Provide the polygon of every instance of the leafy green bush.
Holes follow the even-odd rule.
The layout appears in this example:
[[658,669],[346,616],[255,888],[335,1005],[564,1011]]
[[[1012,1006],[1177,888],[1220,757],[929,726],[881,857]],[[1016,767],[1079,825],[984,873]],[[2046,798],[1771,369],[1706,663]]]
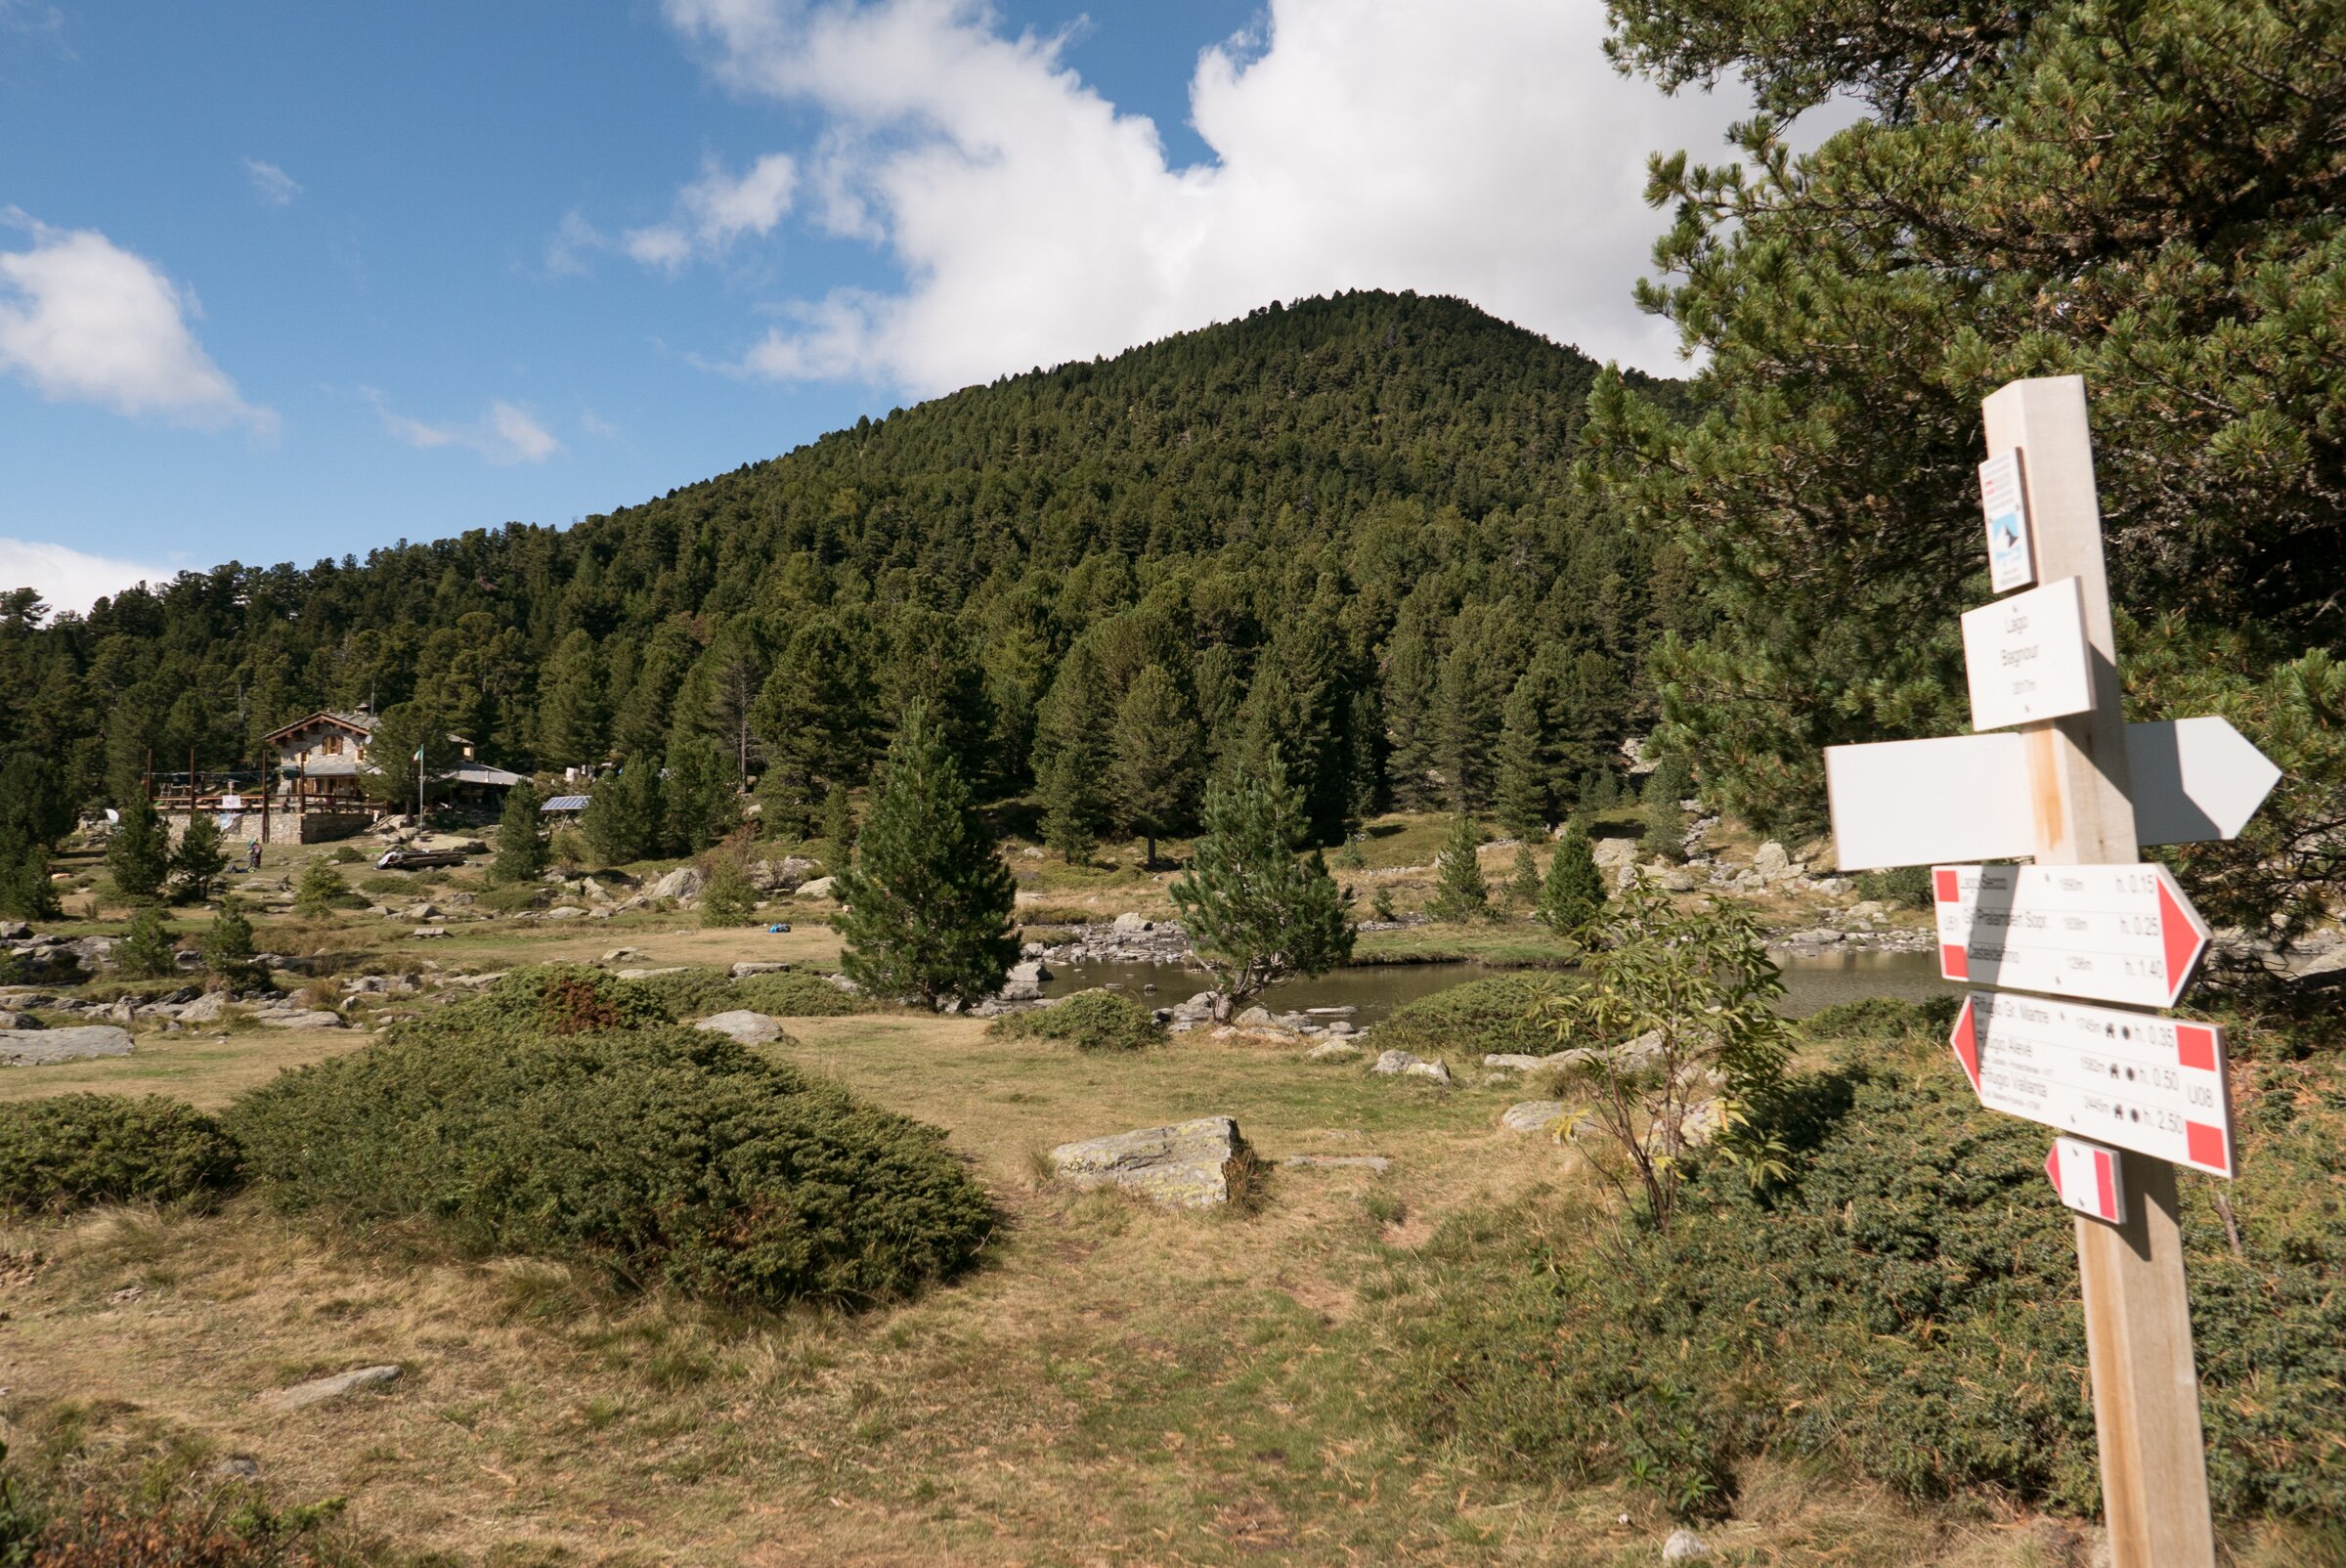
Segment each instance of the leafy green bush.
[[853,1305],[900,1296],[969,1264],[991,1233],[991,1207],[935,1129],[863,1105],[836,1086],[769,1063],[722,1036],[642,1020],[651,1005],[637,985],[577,970],[519,975],[423,1024],[406,1024],[358,1053],[290,1072],[240,1101],[230,1114],[256,1182],[286,1210],[324,1210],[349,1220],[425,1220],[465,1251],[542,1254],[599,1264],[623,1284],[662,1282],[686,1291],[775,1305],[800,1298]]
[[1856,878],[1856,888],[1861,898],[1918,908],[1933,907],[1933,897],[1929,866],[1913,866],[1864,872]]
[[[1691,1517],[1723,1510],[1742,1460],[1764,1453],[1824,1459],[1920,1498],[1987,1489],[2083,1513],[2097,1505],[2095,1445],[2070,1220],[2043,1178],[2044,1129],[1982,1110],[1951,1065],[1865,1066],[1791,1080],[1761,1112],[1795,1152],[1792,1181],[1761,1194],[1722,1160],[1703,1159],[1668,1237],[1542,1203],[1467,1217],[1447,1230],[1397,1278],[1376,1328],[1406,1345],[1389,1391],[1408,1420],[1522,1471],[1582,1481],[1637,1480]],[[2338,1117],[2300,1118],[2281,1088],[2263,1101],[2266,1124],[2237,1184],[2248,1251],[2234,1257],[2201,1184],[2188,1183],[2185,1230],[2216,1513],[2229,1520],[2270,1515],[2332,1522],[2346,1514],[2346,1461],[2333,1441],[2336,1390],[2346,1379],[2346,1254],[2321,1172],[2334,1171]]]
[[842,991],[821,975],[794,970],[753,976],[731,982],[727,1005],[782,1017],[841,1017],[875,1011],[878,1005],[865,996]]
[[1151,1011],[1120,992],[1097,987],[1068,995],[1047,1009],[1004,1015],[989,1025],[988,1034],[1003,1037],[1033,1038],[1073,1045],[1082,1051],[1128,1051],[1145,1049],[1164,1042],[1164,1032],[1154,1022]]
[[0,1210],[47,1212],[101,1202],[208,1200],[234,1188],[239,1179],[239,1148],[214,1118],[182,1103],[159,1096],[138,1098],[81,1093],[0,1106]]
[[1811,1040],[1865,1040],[1891,1041],[1907,1038],[1945,1038],[1961,1003],[1958,997],[1932,997],[1920,1002],[1885,997],[1863,998],[1827,1007],[1800,1022],[1801,1031]]
[[1405,1049],[1423,1055],[1447,1053],[1478,1059],[1488,1053],[1544,1054],[1557,1048],[1545,1029],[1531,1023],[1529,1016],[1535,1002],[1553,993],[1561,983],[1555,977],[1529,973],[1500,975],[1453,986],[1404,1005],[1376,1027],[1374,1037],[1378,1049]]

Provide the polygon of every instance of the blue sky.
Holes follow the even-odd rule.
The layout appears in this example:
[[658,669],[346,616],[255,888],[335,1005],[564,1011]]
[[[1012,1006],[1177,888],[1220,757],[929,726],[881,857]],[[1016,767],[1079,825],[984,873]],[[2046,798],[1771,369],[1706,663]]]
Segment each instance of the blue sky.
[[131,579],[226,561],[297,561],[515,520],[566,523],[779,452],[863,414],[1032,365],[1106,353],[1280,299],[1360,285],[1452,292],[1601,356],[1671,370],[1673,338],[1627,298],[1661,218],[1637,199],[1647,151],[1687,145],[1709,152],[1742,105],[1728,95],[1669,100],[1604,65],[1593,0],[1299,0],[984,6],[962,0],[642,0],[634,5],[93,6],[0,0],[0,585],[29,581],[68,607]]

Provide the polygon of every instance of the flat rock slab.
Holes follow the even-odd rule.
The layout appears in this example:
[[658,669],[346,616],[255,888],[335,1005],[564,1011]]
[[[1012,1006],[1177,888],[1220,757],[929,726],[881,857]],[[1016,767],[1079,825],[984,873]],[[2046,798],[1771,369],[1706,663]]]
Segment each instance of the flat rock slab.
[[1356,1058],[1362,1053],[1363,1048],[1348,1038],[1330,1039],[1313,1047],[1306,1053],[1307,1059],[1315,1061]]
[[0,1066],[40,1066],[132,1054],[134,1046],[129,1032],[115,1025],[78,1025],[66,1027],[0,1030]]
[[1446,1064],[1439,1061],[1428,1061],[1407,1051],[1393,1049],[1382,1052],[1370,1069],[1377,1074],[1422,1076],[1444,1084],[1452,1082],[1452,1076]]
[[769,1043],[783,1036],[784,1031],[778,1022],[771,1017],[747,1010],[736,1010],[716,1015],[697,1021],[693,1027],[726,1035],[745,1045],[758,1045]]
[[1390,1169],[1391,1161],[1387,1156],[1365,1155],[1291,1154],[1280,1157],[1279,1163],[1283,1167],[1295,1168],[1347,1169],[1364,1169],[1380,1174]]
[[1118,1187],[1165,1205],[1204,1208],[1229,1202],[1234,1181],[1253,1155],[1233,1117],[1211,1116],[1060,1146],[1050,1152],[1050,1162],[1059,1177],[1079,1188]]
[[337,1399],[363,1389],[384,1386],[403,1376],[403,1369],[397,1365],[380,1365],[356,1370],[301,1383],[261,1396],[261,1403],[275,1410],[291,1411]]
[[745,979],[758,975],[787,972],[792,968],[790,963],[783,961],[740,961],[730,967],[730,978],[737,980]]
[[294,1010],[282,1012],[263,1012],[255,1015],[257,1022],[271,1027],[283,1028],[339,1028],[345,1026],[346,1021],[341,1015],[324,1010]]
[[1560,1100],[1536,1100],[1515,1104],[1500,1115],[1499,1122],[1501,1127],[1513,1132],[1534,1134],[1550,1130],[1561,1120],[1567,1109]]

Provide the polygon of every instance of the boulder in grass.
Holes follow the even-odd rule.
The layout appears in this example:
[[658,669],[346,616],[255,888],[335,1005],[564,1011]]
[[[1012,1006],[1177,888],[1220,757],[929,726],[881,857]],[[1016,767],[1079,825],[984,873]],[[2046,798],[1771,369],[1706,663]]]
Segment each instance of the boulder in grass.
[[1553,1100],[1536,1100],[1519,1103],[1510,1107],[1499,1118],[1501,1127],[1517,1133],[1534,1134],[1550,1131],[1563,1118],[1566,1109],[1562,1102]]
[[292,1411],[340,1398],[363,1389],[381,1387],[402,1377],[403,1370],[399,1365],[377,1365],[308,1381],[261,1396],[261,1402],[274,1410]]
[[785,1033],[778,1022],[769,1016],[747,1010],[733,1010],[702,1019],[694,1023],[694,1027],[723,1034],[744,1045],[762,1045],[784,1037]]
[[758,975],[787,972],[793,967],[787,961],[741,961],[732,965],[729,972],[732,979],[741,980]]
[[1372,1071],[1384,1075],[1410,1075],[1425,1077],[1446,1085],[1453,1079],[1445,1062],[1429,1061],[1404,1050],[1392,1049],[1383,1052],[1372,1066]]
[[1662,1560],[1665,1564],[1711,1560],[1712,1552],[1707,1543],[1693,1531],[1681,1528],[1673,1531],[1666,1541],[1662,1550]]
[[134,1046],[130,1033],[115,1025],[78,1025],[29,1030],[14,1029],[0,1031],[0,1066],[40,1066],[132,1054]]
[[1243,1184],[1245,1173],[1256,1163],[1255,1155],[1232,1117],[1216,1115],[1059,1146],[1047,1157],[1059,1178],[1084,1189],[1112,1186],[1169,1206],[1206,1208],[1228,1203]]
[[804,899],[819,899],[833,896],[836,881],[834,877],[826,876],[805,882],[797,889],[796,896]]
[[323,1010],[301,1009],[281,1010],[256,1014],[259,1023],[271,1027],[283,1028],[340,1028],[346,1026],[346,1020],[339,1014]]

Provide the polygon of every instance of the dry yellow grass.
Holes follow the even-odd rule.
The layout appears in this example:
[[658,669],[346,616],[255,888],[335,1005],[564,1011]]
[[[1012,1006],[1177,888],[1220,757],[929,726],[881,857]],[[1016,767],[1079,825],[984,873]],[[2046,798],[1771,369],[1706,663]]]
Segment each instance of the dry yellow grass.
[[[836,1075],[875,1101],[945,1125],[1003,1205],[1008,1224],[981,1270],[916,1302],[861,1316],[734,1317],[663,1296],[621,1298],[554,1264],[458,1261],[390,1237],[354,1238],[274,1216],[249,1198],[211,1217],[113,1212],[0,1233],[0,1434],[39,1463],[74,1449],[98,1462],[249,1454],[282,1499],[347,1496],[358,1526],[471,1561],[718,1564],[1649,1563],[1669,1526],[1638,1494],[1503,1483],[1384,1422],[1368,1394],[1379,1368],[1356,1305],[1395,1249],[1415,1245],[1441,1214],[1574,1185],[1569,1152],[1495,1130],[1509,1091],[1399,1084],[1282,1051],[1189,1036],[1157,1054],[1092,1058],[987,1034],[976,1021],[888,1017],[794,1021],[785,1058]],[[1839,1482],[1766,1469],[1753,1475],[1740,1519],[1712,1533],[1725,1562],[1923,1564],[2006,1568],[2056,1563],[2026,1519],[1921,1513]],[[1049,1144],[1210,1111],[1233,1113],[1264,1153],[1385,1154],[1393,1170],[1279,1170],[1254,1216],[1175,1214],[1036,1185],[1032,1152]],[[173,1090],[214,1102],[272,1062],[357,1042],[239,1032],[236,1057],[189,1067]],[[408,1373],[385,1392],[281,1416],[255,1403],[259,1393],[313,1374],[394,1361]]]

